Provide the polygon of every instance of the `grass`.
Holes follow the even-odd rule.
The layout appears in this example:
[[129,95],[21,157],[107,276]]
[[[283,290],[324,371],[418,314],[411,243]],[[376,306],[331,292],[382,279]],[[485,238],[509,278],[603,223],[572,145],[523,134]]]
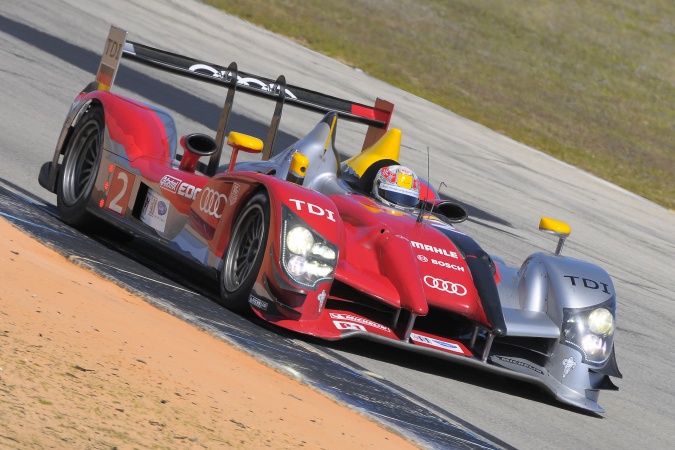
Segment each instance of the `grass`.
[[639,3],[627,0],[567,1],[484,0],[358,0],[339,2],[316,0],[205,0],[212,5],[367,72],[372,75],[610,181],[670,209],[675,209],[675,3],[670,0],[645,0]]

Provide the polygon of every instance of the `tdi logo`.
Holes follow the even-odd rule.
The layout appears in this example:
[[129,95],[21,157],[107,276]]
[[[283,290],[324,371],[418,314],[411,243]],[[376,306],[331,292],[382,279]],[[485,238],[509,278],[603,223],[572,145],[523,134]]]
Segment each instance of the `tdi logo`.
[[300,200],[293,199],[289,199],[289,201],[293,202],[297,210],[300,211],[307,210],[311,214],[319,216],[326,216],[328,220],[336,222],[333,211],[326,209],[314,204]]
[[565,278],[569,278],[571,282],[572,286],[577,286],[578,281],[576,280],[581,280],[580,286],[582,284],[585,288],[589,289],[598,290],[602,285],[602,292],[609,294],[608,288],[608,284],[604,283],[599,283],[595,281],[590,279],[573,276],[564,276]]

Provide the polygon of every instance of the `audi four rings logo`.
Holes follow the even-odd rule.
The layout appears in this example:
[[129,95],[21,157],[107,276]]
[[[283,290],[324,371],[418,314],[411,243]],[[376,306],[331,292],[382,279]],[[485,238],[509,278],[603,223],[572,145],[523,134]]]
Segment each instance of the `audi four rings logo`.
[[200,199],[199,206],[199,210],[218,219],[222,217],[222,211],[227,203],[227,196],[211,188],[205,188],[202,192]]
[[424,279],[425,284],[430,287],[438,290],[452,294],[455,294],[459,296],[463,296],[467,294],[467,289],[463,285],[432,277],[433,276],[427,275]]

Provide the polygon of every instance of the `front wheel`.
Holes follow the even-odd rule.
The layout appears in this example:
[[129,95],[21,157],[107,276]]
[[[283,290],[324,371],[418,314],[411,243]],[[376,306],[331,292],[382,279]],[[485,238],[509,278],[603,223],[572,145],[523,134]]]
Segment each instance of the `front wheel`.
[[68,142],[58,180],[57,193],[57,206],[60,218],[66,223],[74,227],[83,228],[92,223],[92,218],[85,208],[91,196],[97,176],[102,155],[103,138],[105,125],[103,108],[97,104],[92,104],[74,128],[72,136]]
[[258,193],[251,198],[236,221],[224,259],[223,267],[220,278],[221,304],[231,310],[239,312],[247,312],[249,296],[261,267],[269,233],[270,215],[269,199],[266,193]]

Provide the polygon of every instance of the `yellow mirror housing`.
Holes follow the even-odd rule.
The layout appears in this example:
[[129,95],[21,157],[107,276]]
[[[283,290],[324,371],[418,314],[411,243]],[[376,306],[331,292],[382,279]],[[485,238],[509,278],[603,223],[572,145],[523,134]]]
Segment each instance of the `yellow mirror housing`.
[[542,217],[540,221],[539,228],[542,231],[549,233],[554,234],[561,237],[568,237],[571,233],[571,227],[567,223],[546,217]]
[[539,230],[551,234],[553,234],[559,237],[559,242],[555,254],[560,255],[566,238],[571,234],[571,227],[567,223],[546,217],[541,217],[539,225]]
[[249,153],[258,153],[262,151],[263,147],[263,143],[260,139],[241,133],[233,131],[229,133],[227,144],[239,151],[243,151]]

